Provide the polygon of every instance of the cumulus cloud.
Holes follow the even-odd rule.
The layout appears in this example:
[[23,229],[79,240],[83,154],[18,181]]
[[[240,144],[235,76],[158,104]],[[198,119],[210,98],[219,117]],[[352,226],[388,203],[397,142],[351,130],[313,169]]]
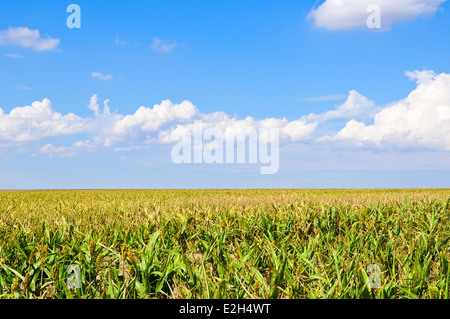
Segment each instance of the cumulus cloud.
[[90,99],[90,104],[89,102],[88,108],[91,110],[97,115],[99,112],[98,97],[95,93]]
[[[234,138],[240,136],[248,136],[255,132],[260,133],[264,129],[278,129],[280,133],[280,138],[286,142],[296,142],[310,139],[318,124],[317,122],[308,122],[303,119],[293,121],[289,121],[285,118],[278,119],[274,118],[259,120],[249,116],[241,120],[221,112],[217,112],[210,114],[202,114],[198,120],[201,120],[203,130],[214,128],[223,134],[223,139]],[[158,139],[159,143],[173,143],[179,141],[186,132],[193,133],[195,123],[191,122],[184,125],[178,125],[169,129],[160,132]]]
[[111,80],[113,77],[113,75],[109,74],[104,74],[100,72],[93,72],[91,75],[92,78],[96,78],[101,80],[103,81],[107,80]]
[[398,0],[394,1],[390,0],[327,0],[309,13],[308,18],[313,20],[316,27],[320,27],[330,30],[346,30],[367,28],[367,20],[373,11],[367,9],[376,4],[380,9],[381,17],[381,29],[389,29],[391,25],[397,22],[412,20],[419,16],[430,15],[434,14],[442,3],[447,0]]
[[11,27],[5,30],[0,31],[0,45],[18,45],[25,48],[32,48],[39,51],[51,50],[57,48],[61,40],[55,39],[48,37],[42,38],[39,30],[32,30],[26,27]]
[[41,102],[35,102],[30,106],[14,108],[9,114],[5,114],[0,107],[0,141],[2,145],[12,147],[32,142],[47,140],[52,137],[88,135],[89,139],[81,140],[66,146],[58,146],[48,143],[40,148],[41,153],[53,156],[74,156],[84,151],[93,151],[103,148],[113,147],[115,151],[123,151],[147,148],[152,143],[164,144],[177,142],[181,137],[178,132],[192,131],[196,120],[201,120],[205,128],[215,128],[224,133],[225,138],[246,135],[252,130],[276,128],[280,129],[280,137],[286,141],[296,142],[309,139],[317,126],[317,122],[312,123],[304,119],[289,121],[285,118],[278,119],[272,118],[257,120],[251,117],[240,119],[230,116],[223,112],[217,112],[205,114],[200,112],[190,101],[184,101],[178,104],[165,100],[151,107],[140,106],[134,114],[126,115],[111,113],[108,105],[109,100],[103,101],[103,111],[100,107],[98,95],[93,95],[87,107],[92,111],[92,116],[82,118],[70,113],[65,115],[55,112],[52,108],[50,100],[45,99]]
[[[361,146],[380,149],[393,148],[398,150],[411,149],[426,149],[436,151],[450,151],[450,74],[436,74],[431,71],[414,71],[405,73],[409,79],[417,83],[417,87],[404,99],[382,106],[377,106],[375,102],[354,91],[350,91],[345,102],[324,113],[304,115],[297,119],[275,118],[256,119],[250,116],[243,119],[223,112],[203,113],[188,100],[177,104],[167,100],[150,107],[142,106],[131,114],[111,113],[108,99],[101,103],[97,95],[92,96],[87,106],[92,112],[90,116],[80,117],[72,113],[64,115],[53,110],[50,100],[36,101],[29,106],[13,108],[8,115],[0,107],[0,148],[4,150],[30,146],[30,152],[45,154],[49,156],[70,157],[85,152],[93,152],[106,148],[121,152],[150,149],[154,144],[172,144],[180,141],[186,132],[193,132],[197,121],[201,121],[203,132],[210,128],[221,132],[224,141],[237,137],[248,136],[254,132],[262,133],[264,129],[279,129],[281,144],[298,143],[306,144],[327,143],[346,145],[353,150]],[[345,124],[329,133],[330,127],[327,122],[334,119],[347,120]],[[53,145],[51,139],[69,136],[72,141],[69,145]],[[324,127],[329,135],[323,136]],[[215,146],[209,142],[209,147]]]
[[336,110],[331,110],[321,114],[315,114],[313,113],[307,116],[307,119],[311,121],[317,121],[324,122],[333,119],[356,119],[365,120],[372,119],[379,110],[374,101],[372,101],[358,93],[357,91],[351,90],[348,95],[346,101],[342,104],[336,107]]
[[375,115],[373,124],[368,125],[353,119],[348,122],[344,128],[330,139],[337,141],[346,141],[358,145],[373,145],[377,147],[392,146],[399,148],[429,148],[450,151],[450,74],[443,73],[438,75],[430,71],[416,71],[406,73],[409,78],[417,82],[417,88],[410,93],[408,97],[384,108]]
[[85,121],[81,118],[72,113],[65,115],[55,112],[52,108],[50,100],[45,99],[41,102],[34,102],[31,106],[19,107],[13,109],[8,115],[0,108],[0,142],[23,143],[41,140],[50,137],[66,136],[84,132],[86,129]]
[[297,121],[292,121],[286,124],[282,129],[282,133],[292,141],[295,142],[309,139],[319,124],[316,122],[309,123],[304,120],[295,120]]
[[156,131],[164,125],[171,123],[182,123],[193,118],[199,111],[191,102],[185,101],[180,104],[173,104],[170,100],[165,100],[160,104],[150,108],[142,106],[134,114],[126,116],[116,123],[114,127],[114,132],[120,135],[129,134],[136,130],[143,132],[151,132]]

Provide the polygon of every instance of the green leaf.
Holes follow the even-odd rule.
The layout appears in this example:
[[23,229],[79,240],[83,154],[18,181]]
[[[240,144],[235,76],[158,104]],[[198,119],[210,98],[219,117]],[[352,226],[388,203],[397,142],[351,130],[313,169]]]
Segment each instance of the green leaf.
[[196,284],[196,278],[194,274],[189,260],[184,252],[182,254],[183,261],[186,267],[186,268],[191,280],[190,279],[189,283],[191,286],[195,286]]
[[72,294],[67,286],[65,282],[63,282],[63,288],[67,299],[74,299],[73,295]]

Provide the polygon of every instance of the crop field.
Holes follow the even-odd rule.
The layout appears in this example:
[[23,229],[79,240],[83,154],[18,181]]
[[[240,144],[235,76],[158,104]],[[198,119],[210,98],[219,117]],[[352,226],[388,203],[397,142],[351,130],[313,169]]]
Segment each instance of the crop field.
[[450,274],[450,189],[409,190],[107,190],[53,191],[0,191],[0,298],[39,298],[127,298],[197,298],[248,299],[273,298],[448,298]]

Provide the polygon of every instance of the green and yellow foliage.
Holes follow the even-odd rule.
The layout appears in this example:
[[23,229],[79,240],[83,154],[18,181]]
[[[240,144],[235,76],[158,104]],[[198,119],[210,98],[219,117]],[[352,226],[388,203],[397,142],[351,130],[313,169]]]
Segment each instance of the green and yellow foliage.
[[[93,190],[80,191],[0,191],[0,298],[277,298],[448,298],[450,271],[448,264],[450,248],[450,190]],[[69,265],[77,265],[80,270],[81,287],[73,288],[67,283]],[[380,266],[379,287],[369,287],[367,267],[373,264]]]

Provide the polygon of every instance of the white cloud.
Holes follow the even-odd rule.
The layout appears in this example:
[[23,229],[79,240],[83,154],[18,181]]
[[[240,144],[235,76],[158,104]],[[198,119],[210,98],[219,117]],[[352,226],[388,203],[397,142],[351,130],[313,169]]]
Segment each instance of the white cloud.
[[[355,91],[350,91],[346,101],[332,110],[319,114],[310,114],[291,121],[285,118],[276,118],[256,119],[249,116],[241,120],[222,112],[202,113],[189,101],[184,101],[178,104],[165,100],[151,107],[140,106],[134,113],[126,115],[110,112],[109,100],[104,100],[102,111],[97,94],[92,96],[87,107],[93,112],[90,116],[80,117],[72,113],[64,115],[54,111],[49,100],[35,102],[30,106],[16,107],[7,114],[0,108],[0,148],[5,149],[29,148],[30,153],[39,153],[54,156],[75,156],[84,152],[93,152],[106,148],[118,151],[149,150],[156,144],[168,144],[177,142],[181,137],[180,132],[193,131],[195,120],[202,120],[203,129],[215,128],[224,133],[224,137],[247,135],[262,128],[279,128],[282,146],[292,143],[311,144],[329,143],[344,146],[350,149],[361,146],[380,149],[426,149],[436,151],[450,151],[450,74],[436,74],[431,71],[405,72],[409,78],[417,82],[417,88],[404,99],[381,107]],[[49,139],[65,136],[80,137],[77,142],[67,145],[54,146]],[[330,126],[327,122],[334,119],[346,119],[346,126],[330,132]],[[324,128],[330,136],[323,136]]]
[[95,93],[90,99],[90,104],[89,102],[88,108],[93,111],[95,115],[99,114],[99,112],[98,97]]
[[26,27],[11,27],[6,30],[0,32],[0,45],[18,45],[22,47],[28,48],[32,48],[39,51],[51,50],[57,48],[61,40],[47,37],[48,38],[42,38],[39,30],[32,30]]
[[137,130],[141,132],[152,132],[156,131],[168,123],[182,123],[191,119],[199,113],[197,108],[189,101],[185,101],[180,104],[173,104],[170,100],[165,100],[161,104],[156,105],[152,108],[148,108],[143,106],[138,109],[133,115],[127,115],[116,123],[114,127],[114,132],[119,135],[129,134]]
[[412,20],[419,16],[430,15],[435,14],[440,5],[447,0],[354,0],[327,0],[309,13],[308,18],[314,20],[315,26],[331,30],[346,30],[367,28],[367,20],[371,14],[368,10],[369,5],[378,5],[381,10],[381,25],[382,29],[389,29],[391,25],[397,22]]
[[[276,118],[270,118],[261,120],[257,120],[249,116],[242,120],[237,119],[234,117],[229,117],[227,114],[220,112],[208,114],[202,114],[198,119],[202,121],[203,130],[211,128],[215,128],[222,132],[225,139],[237,136],[247,136],[252,132],[257,132],[263,128],[270,129],[272,128],[280,130],[280,137],[283,142],[296,142],[310,139],[318,124],[317,122],[308,122],[303,119],[293,121],[289,121],[285,118],[278,119]],[[194,130],[194,123],[192,121],[183,125],[177,125],[166,130],[160,131],[158,139],[159,143],[174,143],[181,139],[185,132],[190,131],[192,134]]]
[[75,157],[79,154],[78,153],[74,151],[69,147],[62,146],[58,147],[56,147],[51,144],[47,144],[40,149],[40,152],[44,154],[48,154],[49,157],[54,157],[56,156],[69,158],[71,157]]
[[87,129],[84,120],[72,113],[65,115],[55,112],[52,108],[50,100],[45,99],[41,102],[35,102],[30,106],[20,107],[14,108],[9,114],[5,114],[0,107],[0,141],[4,142],[21,143],[43,140],[44,138],[70,135],[83,132]]
[[157,37],[154,37],[152,45],[152,49],[158,52],[169,52],[171,51],[178,46],[180,46],[179,44],[175,43],[170,43],[166,41],[162,40]]
[[310,138],[312,134],[315,130],[317,128],[318,124],[317,122],[308,123],[304,120],[296,120],[298,121],[293,121],[286,124],[282,129],[282,134],[283,134],[291,139],[291,141],[295,142],[305,140]]
[[105,99],[104,103],[103,101],[104,107],[103,113],[108,114],[110,114],[110,109],[108,105],[110,101],[108,98],[106,101]]
[[162,130],[171,125],[183,124],[191,120],[200,113],[198,110],[190,101],[185,101],[179,104],[173,104],[170,100],[165,100],[160,104],[154,105],[153,108],[142,106],[133,114],[124,116],[116,114],[105,118],[106,122],[103,126],[105,128],[96,139],[106,147],[132,141],[132,143],[147,143],[153,139],[156,141],[156,137],[160,130]]
[[241,121],[222,112],[203,114],[189,101],[184,101],[176,105],[167,99],[151,108],[142,106],[134,114],[126,115],[111,113],[108,105],[109,100],[103,101],[103,113],[100,109],[98,96],[93,94],[87,107],[93,112],[93,117],[82,118],[72,114],[62,115],[52,110],[50,99],[45,99],[41,102],[35,102],[30,106],[14,108],[9,114],[5,114],[0,108],[0,142],[6,142],[8,147],[12,147],[38,141],[43,141],[52,137],[73,136],[79,134],[88,135],[90,139],[78,141],[68,146],[55,146],[49,143],[40,148],[40,153],[51,156],[72,157],[86,151],[95,151],[99,149],[112,147],[118,151],[146,149],[153,143],[173,143],[177,141],[172,133],[181,130],[192,130],[194,120],[202,120],[205,128],[215,127],[224,132],[226,136],[245,134],[252,128],[279,128],[283,141],[300,141],[310,138],[318,123],[309,123],[303,119],[291,122],[284,118],[280,119],[271,118],[258,121],[250,116]]
[[93,72],[91,75],[92,78],[97,78],[103,81],[106,80],[111,80],[113,77],[113,75],[109,74],[106,75],[100,72]]
[[311,114],[307,116],[307,119],[311,121],[319,121],[324,122],[331,119],[358,119],[363,120],[372,119],[379,110],[375,102],[368,99],[357,92],[353,90],[351,90],[345,102],[337,107],[336,110],[331,110],[321,114]]
[[344,128],[330,139],[336,141],[346,141],[358,145],[375,145],[376,147],[421,148],[437,149],[450,151],[450,74],[444,73],[437,75],[430,71],[406,72],[409,78],[417,81],[417,88],[410,93],[408,97],[384,108],[375,115],[373,124],[367,125],[354,119],[348,122]]

